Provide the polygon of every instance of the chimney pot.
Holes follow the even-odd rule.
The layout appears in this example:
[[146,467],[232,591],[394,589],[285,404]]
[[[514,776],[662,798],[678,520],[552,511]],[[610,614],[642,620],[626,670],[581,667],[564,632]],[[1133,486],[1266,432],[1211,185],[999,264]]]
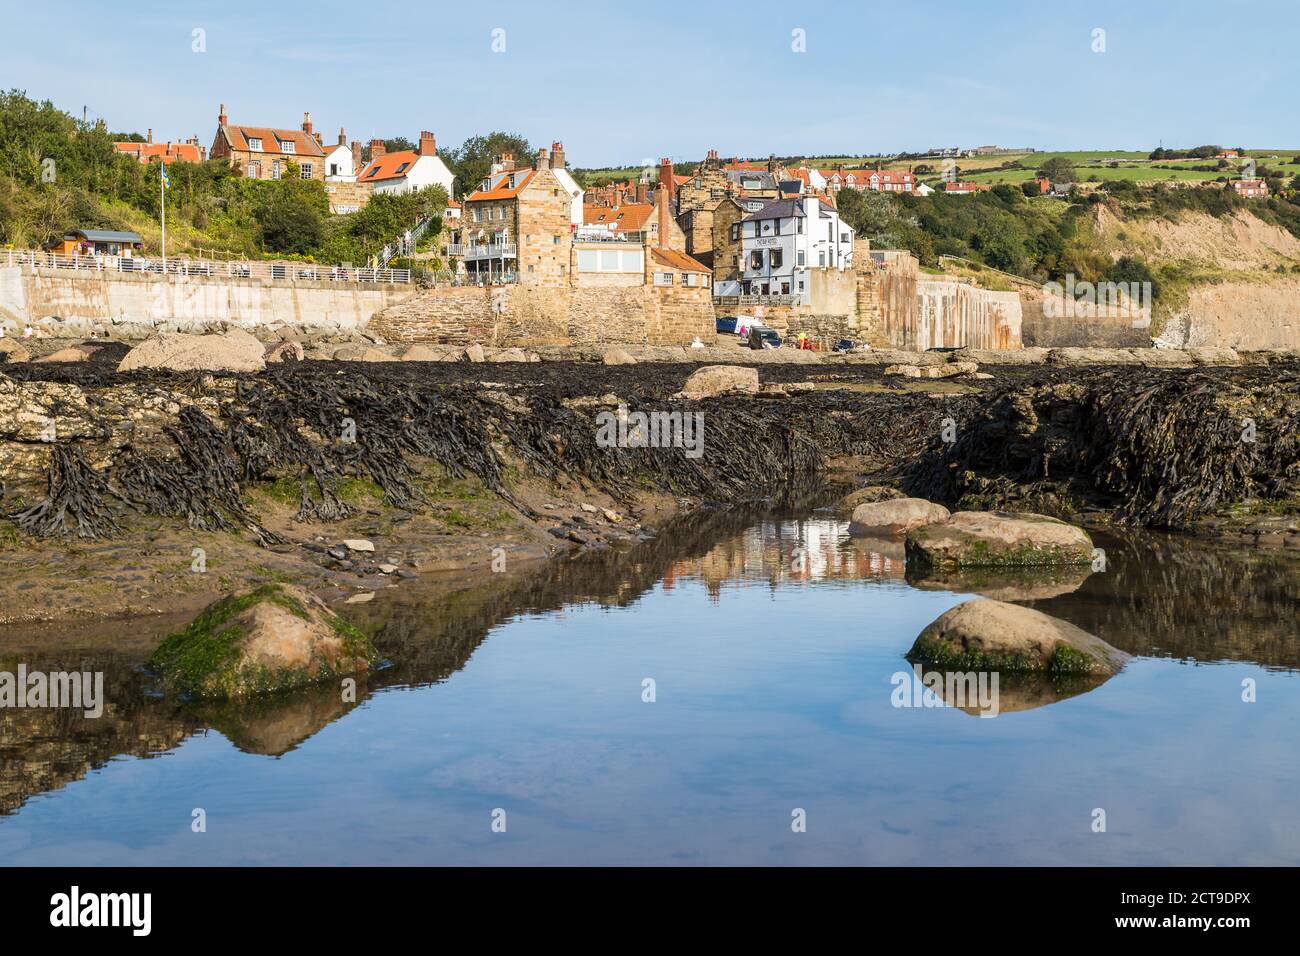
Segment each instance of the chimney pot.
[[370,142],[370,158],[372,162],[386,154],[386,148],[384,140],[377,138],[373,138]]
[[228,119],[224,103],[221,103],[219,109],[219,126],[224,127],[228,125]]
[[311,134],[313,130],[310,114],[309,112],[304,112],[303,117],[302,130],[306,133]]
[[421,131],[419,145],[417,149],[417,154],[421,156],[436,156],[436,138],[433,132],[429,131]]

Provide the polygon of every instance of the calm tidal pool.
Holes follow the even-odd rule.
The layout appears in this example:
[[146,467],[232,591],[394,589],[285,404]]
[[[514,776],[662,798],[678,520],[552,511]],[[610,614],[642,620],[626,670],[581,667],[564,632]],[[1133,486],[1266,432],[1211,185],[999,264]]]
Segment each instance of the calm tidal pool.
[[[386,591],[356,612],[391,662],[350,704],[332,687],[256,707],[193,707],[153,695],[139,666],[164,624],[149,621],[129,648],[88,633],[40,643],[0,632],[0,661],[48,669],[91,667],[106,671],[110,711],[97,722],[64,712],[0,710],[0,858],[11,864],[1294,864],[1300,861],[1300,634],[1300,560],[1288,554],[1230,550],[1168,537],[1103,538],[1108,569],[1076,580],[907,582],[899,548],[849,538],[844,522],[818,515],[801,518],[718,518],[626,553],[584,557],[458,594],[427,593],[420,587]],[[941,613],[971,596],[973,586],[1070,621],[1136,656],[1123,672],[1092,690],[982,719],[950,707],[895,707],[892,680],[917,634]],[[206,833],[191,832],[194,809],[206,814]],[[806,833],[791,830],[794,810],[806,814]],[[1092,832],[1097,808],[1105,810],[1106,833]],[[497,809],[504,811],[505,832],[492,831]]]

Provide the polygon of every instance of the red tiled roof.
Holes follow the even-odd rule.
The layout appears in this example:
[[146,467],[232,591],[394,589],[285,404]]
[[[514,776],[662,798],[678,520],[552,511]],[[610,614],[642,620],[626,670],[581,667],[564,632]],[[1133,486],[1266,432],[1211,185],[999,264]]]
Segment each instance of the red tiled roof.
[[[486,190],[478,190],[466,197],[464,201],[496,200],[514,198],[531,180],[535,174],[535,170],[527,170],[521,179],[517,180],[516,185],[512,188],[507,186],[509,179],[509,174],[496,174],[502,177],[493,188]],[[522,171],[516,171],[516,175]]]
[[357,182],[374,182],[402,178],[409,174],[419,157],[418,153],[412,150],[386,153],[366,165],[357,177]]
[[684,271],[711,273],[711,269],[684,253],[669,249],[653,248],[652,251],[654,259],[661,264]]
[[119,152],[132,156],[142,163],[147,163],[156,158],[165,164],[176,161],[196,163],[203,161],[199,147],[190,144],[172,143],[158,143],[114,142],[114,148]]
[[590,205],[584,205],[584,225],[610,225],[615,232],[641,232],[655,209],[654,203],[630,203],[615,207],[606,207]]
[[[303,155],[317,157],[324,157],[324,150],[314,137],[299,129],[262,128],[229,124],[224,128],[232,149],[283,155]],[[280,147],[281,141],[294,143],[294,153],[285,153]],[[261,150],[252,150],[249,144],[249,139],[261,139]]]

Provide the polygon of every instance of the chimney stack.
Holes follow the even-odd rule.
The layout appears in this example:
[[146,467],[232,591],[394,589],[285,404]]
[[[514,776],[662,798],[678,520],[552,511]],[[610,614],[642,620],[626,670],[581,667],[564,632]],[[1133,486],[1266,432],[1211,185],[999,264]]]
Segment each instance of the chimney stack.
[[644,183],[639,183],[636,188],[636,202],[639,204],[643,204],[649,202],[649,185]]
[[323,147],[323,138],[321,132],[314,132],[312,135],[318,145]]
[[670,199],[675,189],[675,183],[673,165],[670,159],[666,158],[661,158],[659,164],[659,180],[660,186],[668,190]]
[[146,142],[149,144],[153,144],[153,133],[151,127],[147,131],[147,138]]
[[224,103],[221,103],[219,110],[219,127],[226,127],[228,123],[228,119]]
[[310,135],[313,133],[313,128],[309,112],[304,112],[304,116],[302,126],[302,131]]
[[363,150],[362,144],[359,141],[353,140],[350,145],[352,156],[352,162],[354,175],[360,173],[363,166],[362,158]]
[[369,145],[370,151],[370,159],[372,162],[386,154],[386,148],[384,140],[377,138],[372,138]]
[[667,248],[669,232],[669,220],[668,197],[669,188],[662,181],[655,194],[655,200],[658,218],[658,248]]
[[714,162],[718,161],[718,154],[716,149],[710,149],[706,157],[708,161],[712,161]]
[[417,152],[418,156],[436,156],[437,152],[435,133],[428,131],[421,131],[419,141]]
[[340,127],[339,132],[338,138],[337,145],[345,145],[346,143],[345,131],[343,127]]
[[559,141],[554,141],[551,147],[550,160],[551,168],[560,169],[565,169],[566,165],[565,152],[563,143]]
[[550,156],[544,146],[538,149],[534,164],[534,168],[539,171],[550,168],[551,164]]

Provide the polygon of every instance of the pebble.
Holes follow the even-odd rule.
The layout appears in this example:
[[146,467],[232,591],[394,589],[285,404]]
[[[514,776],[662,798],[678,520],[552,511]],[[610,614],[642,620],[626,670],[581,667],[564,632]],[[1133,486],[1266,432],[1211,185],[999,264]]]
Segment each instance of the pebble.
[[596,507],[587,503],[582,503],[581,508],[584,512],[591,513],[595,513],[599,510]]
[[344,603],[349,604],[356,604],[370,602],[374,597],[374,591],[367,591],[352,595],[346,599]]
[[385,574],[391,574],[397,571],[398,569],[396,565],[389,563],[385,563],[378,566],[379,571]]
[[363,552],[374,552],[375,548],[372,542],[364,539],[347,539],[342,542],[345,547],[352,551]]

